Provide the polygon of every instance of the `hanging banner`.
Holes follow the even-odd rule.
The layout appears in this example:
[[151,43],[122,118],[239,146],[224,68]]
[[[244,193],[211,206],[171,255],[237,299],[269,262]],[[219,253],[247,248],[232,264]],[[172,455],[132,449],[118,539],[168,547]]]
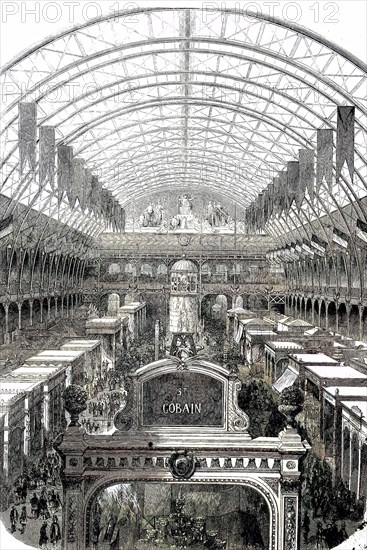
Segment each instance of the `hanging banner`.
[[22,174],[26,167],[27,169],[34,171],[36,166],[36,148],[37,126],[37,106],[35,102],[30,103],[19,103],[19,119],[18,136],[19,144],[20,166],[20,173]]
[[41,188],[48,183],[54,191],[55,183],[55,128],[51,126],[40,126],[39,131],[39,183]]
[[314,256],[314,252],[310,247],[310,243],[304,239],[303,238],[302,246],[303,250],[308,254],[312,256]]
[[318,189],[324,182],[331,194],[332,191],[332,182],[333,160],[333,130],[329,129],[317,129],[317,162],[316,181]]
[[359,219],[357,219],[356,228],[356,234],[360,239],[366,243],[367,243],[367,224],[361,220]]
[[101,214],[100,209],[100,198],[101,190],[98,179],[98,176],[94,175],[92,175],[91,180],[91,189],[89,205],[90,210],[94,211],[95,216],[99,218]]
[[299,255],[296,249],[296,243],[292,242],[290,245],[290,250],[292,257],[294,260],[298,260],[299,259]]
[[92,174],[90,170],[91,169],[85,168],[84,171],[84,186],[83,193],[82,197],[80,201],[80,205],[83,211],[84,211],[89,207],[91,198],[92,186]]
[[263,227],[264,227],[268,219],[268,191],[266,188],[263,192]]
[[348,248],[349,240],[348,236],[344,233],[336,228],[334,228],[332,238],[333,242],[334,242],[343,248]]
[[302,253],[302,245],[300,241],[296,241],[295,245],[295,249],[298,254],[301,255]]
[[326,251],[327,243],[315,235],[313,234],[311,238],[311,244],[313,248],[323,255]]
[[304,197],[304,192],[302,193],[300,189],[299,180],[299,161],[291,161],[287,163],[287,185],[289,200],[289,209],[294,199],[297,209],[300,210]]
[[85,163],[84,159],[78,158],[74,158],[73,164],[74,166],[74,182],[73,188],[69,190],[68,196],[70,205],[74,207],[77,199],[79,201],[79,205],[83,203],[84,196],[85,174]]
[[314,198],[314,182],[315,178],[314,161],[314,151],[309,149],[299,149],[299,174],[300,192],[303,193],[303,198],[307,188],[311,203]]
[[274,208],[274,183],[268,185],[268,218],[270,218],[272,216]]
[[280,189],[280,179],[279,177],[275,177],[273,178],[274,192],[274,204],[273,211],[275,215],[279,215],[281,212],[281,205],[282,203]]
[[2,239],[12,233],[14,228],[13,225],[13,215],[11,215],[6,218],[1,220],[0,221],[0,239]]
[[73,158],[73,148],[69,146],[61,145],[57,146],[58,160],[58,166],[57,170],[58,182],[58,201],[60,205],[65,192],[67,192],[73,184],[74,175]]
[[287,171],[283,171],[279,173],[279,180],[280,184],[279,187],[279,191],[280,212],[281,214],[284,210],[288,211],[290,206],[289,204],[287,187],[288,183],[287,178]]
[[258,194],[257,205],[257,210],[256,217],[257,225],[257,229],[261,229],[263,227],[264,221],[264,198],[263,193]]
[[355,107],[349,106],[339,106],[337,113],[337,128],[336,151],[336,182],[338,182],[341,175],[344,164],[347,163],[351,180],[353,184],[354,168],[354,135],[355,113]]

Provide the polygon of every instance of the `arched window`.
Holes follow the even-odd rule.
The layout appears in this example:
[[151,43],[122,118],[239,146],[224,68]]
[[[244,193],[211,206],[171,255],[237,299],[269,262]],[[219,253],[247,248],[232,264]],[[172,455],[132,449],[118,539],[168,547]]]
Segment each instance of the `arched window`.
[[153,272],[152,267],[150,264],[144,263],[146,264],[142,264],[141,267],[140,271],[141,275],[148,276],[146,277],[151,277],[153,276]]

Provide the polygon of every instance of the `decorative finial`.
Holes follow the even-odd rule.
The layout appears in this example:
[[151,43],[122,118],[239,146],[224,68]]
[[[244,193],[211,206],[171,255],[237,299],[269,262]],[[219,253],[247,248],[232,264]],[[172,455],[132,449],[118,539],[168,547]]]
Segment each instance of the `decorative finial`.
[[65,408],[70,415],[71,419],[69,424],[69,428],[74,426],[78,427],[80,426],[79,419],[79,414],[87,409],[87,404],[88,396],[86,391],[78,385],[72,384],[65,389],[64,398]]

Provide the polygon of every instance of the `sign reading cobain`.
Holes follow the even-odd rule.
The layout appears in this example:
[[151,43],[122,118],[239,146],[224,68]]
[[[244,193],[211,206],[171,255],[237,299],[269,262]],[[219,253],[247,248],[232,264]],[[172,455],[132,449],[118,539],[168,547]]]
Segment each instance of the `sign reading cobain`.
[[198,372],[184,372],[166,373],[162,374],[143,382],[142,394],[143,398],[143,415],[142,422],[143,426],[165,426],[169,427],[180,426],[211,426],[216,427],[223,426],[224,420],[224,385],[222,381]]

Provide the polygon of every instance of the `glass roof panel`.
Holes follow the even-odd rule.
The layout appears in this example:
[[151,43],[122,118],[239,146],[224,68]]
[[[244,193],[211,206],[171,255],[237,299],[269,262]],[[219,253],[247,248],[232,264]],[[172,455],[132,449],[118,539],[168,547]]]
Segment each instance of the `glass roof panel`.
[[[366,68],[364,64],[337,46],[300,27],[260,15],[255,16],[228,10],[149,8],[106,15],[45,40],[6,66],[1,75],[3,89],[7,90],[2,107],[2,131],[1,136],[3,193],[31,204],[32,208],[50,211],[43,193],[37,193],[37,172],[28,190],[24,190],[25,180],[19,177],[18,124],[18,102],[37,101],[38,124],[56,126],[57,143],[72,145],[75,154],[85,159],[88,167],[97,172],[104,187],[111,189],[123,206],[132,205],[143,193],[194,185],[217,190],[246,206],[266,187],[289,160],[297,160],[300,147],[316,148],[316,130],[321,127],[336,129],[337,105],[354,105],[356,109],[354,196],[362,197],[367,194],[367,125]],[[345,180],[339,192],[342,201],[350,202],[352,182]],[[322,199],[329,208],[335,208],[326,188]]]

